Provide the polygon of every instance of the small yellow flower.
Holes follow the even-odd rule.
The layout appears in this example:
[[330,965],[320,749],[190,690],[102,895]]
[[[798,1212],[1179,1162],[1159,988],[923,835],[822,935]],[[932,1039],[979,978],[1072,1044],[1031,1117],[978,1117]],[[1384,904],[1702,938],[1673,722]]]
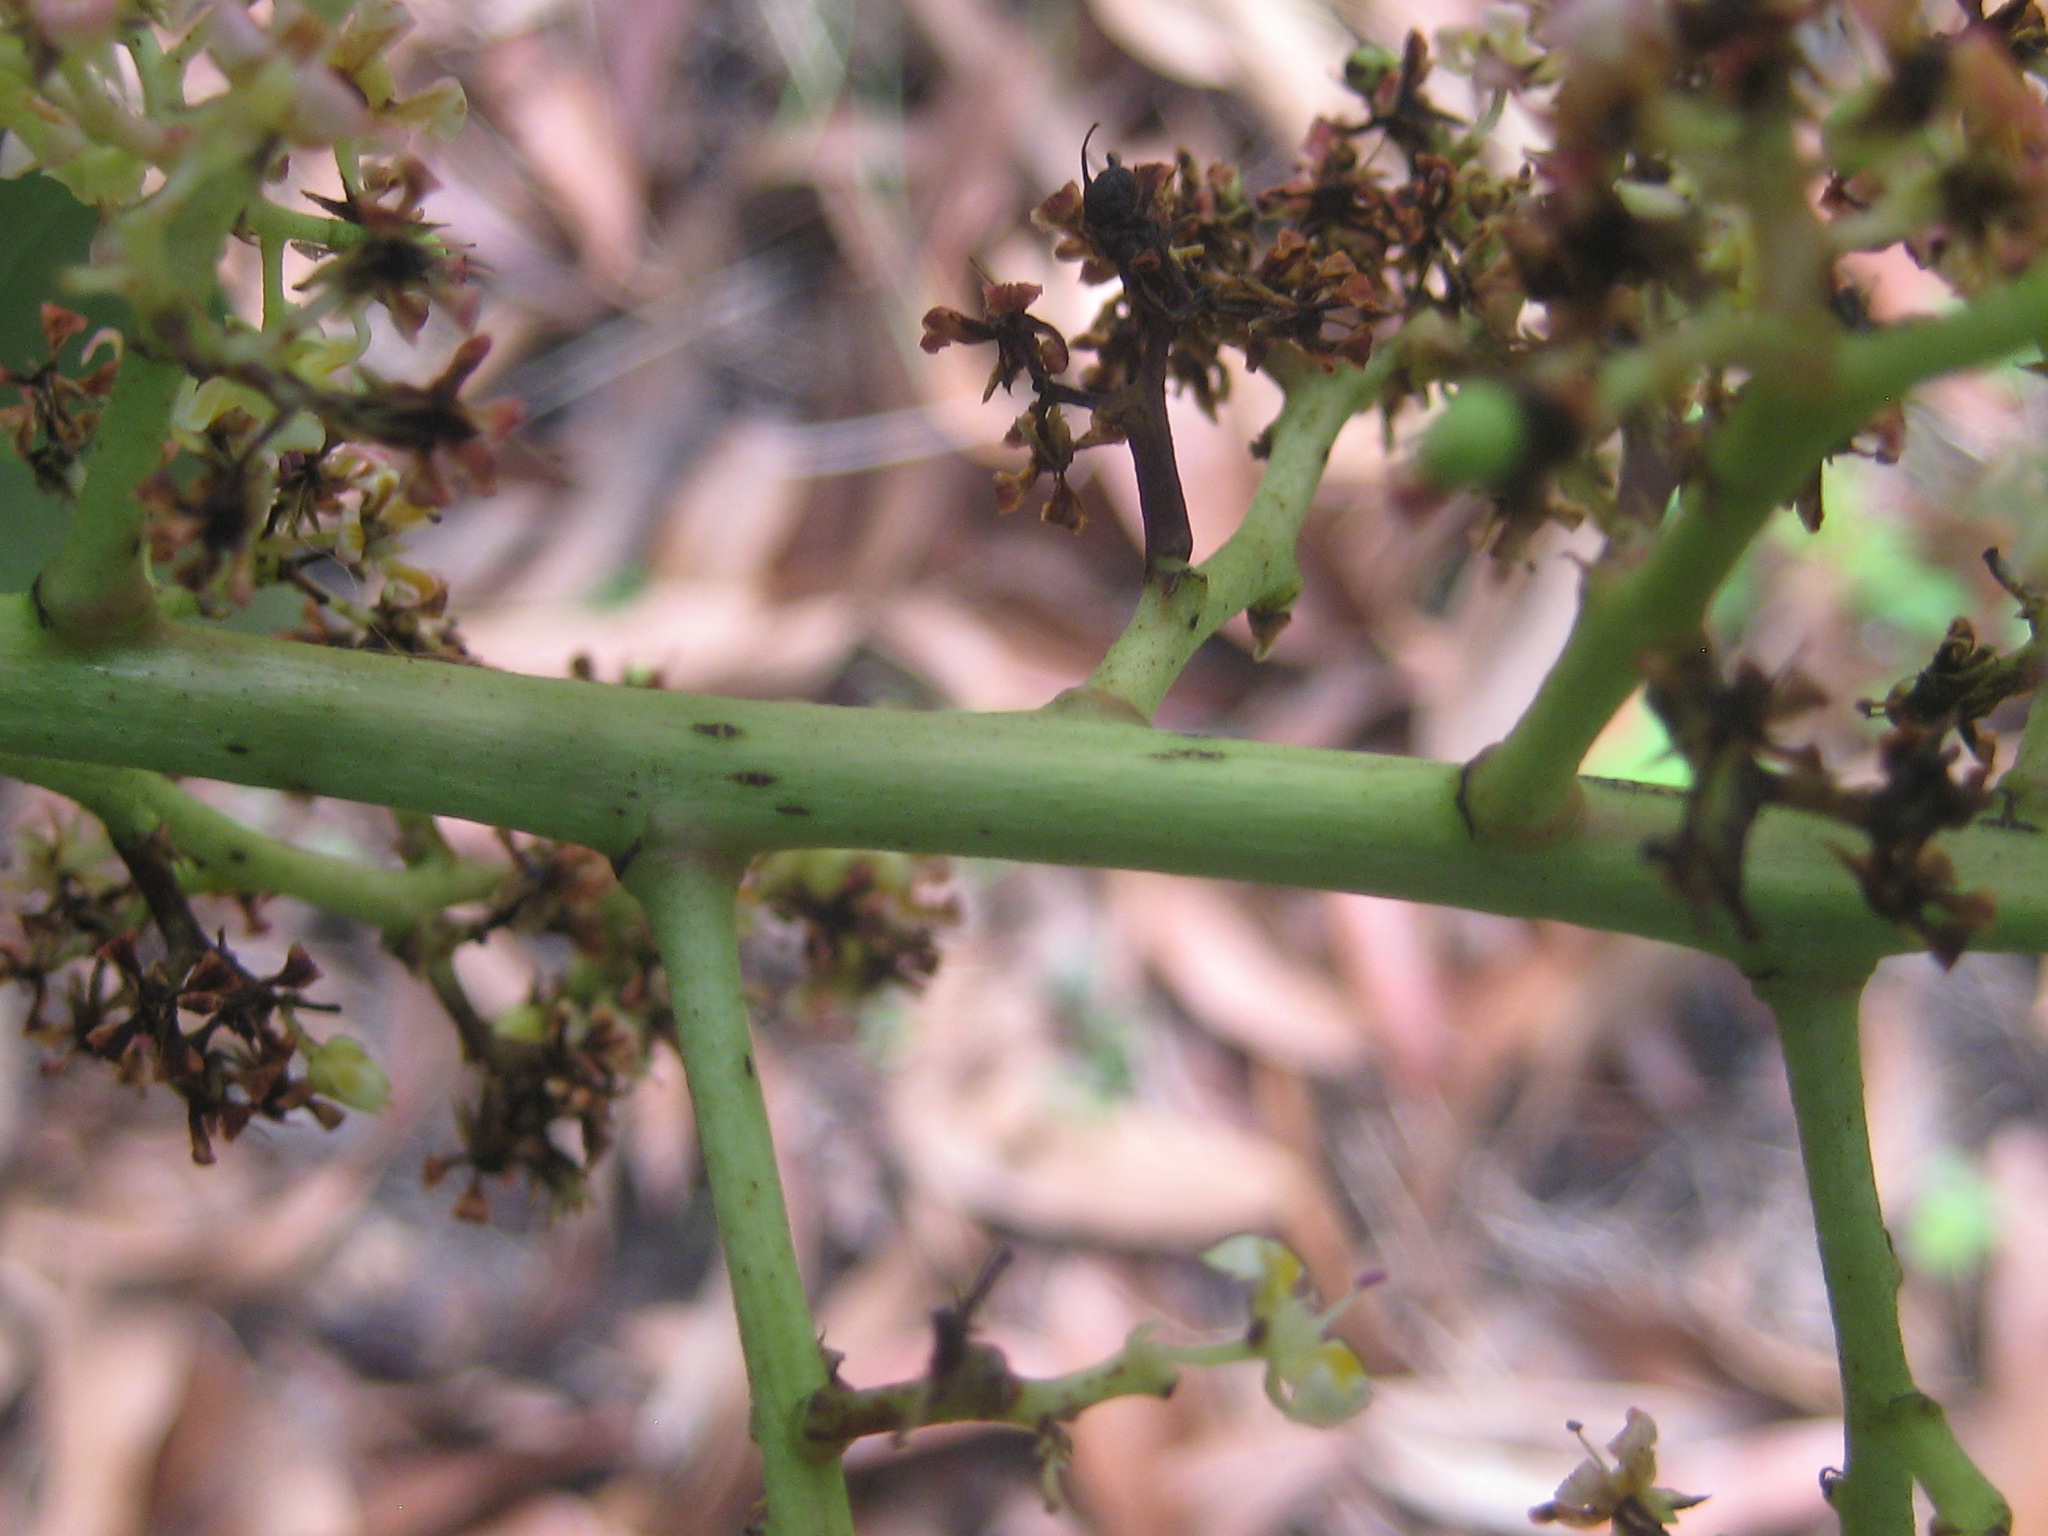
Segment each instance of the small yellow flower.
[[1249,1342],[1266,1363],[1265,1390],[1270,1400],[1291,1420],[1324,1428],[1340,1423],[1359,1412],[1371,1395],[1371,1384],[1360,1361],[1347,1345],[1325,1337],[1329,1327],[1354,1298],[1355,1292],[1323,1312],[1315,1311],[1301,1291],[1304,1272],[1300,1259],[1281,1242],[1250,1234],[1240,1234],[1215,1245],[1202,1256],[1208,1266],[1253,1285]]
[[1554,1499],[1530,1510],[1531,1521],[1587,1528],[1610,1522],[1619,1536],[1660,1536],[1680,1511],[1703,1502],[1706,1496],[1688,1495],[1653,1485],[1656,1474],[1656,1424],[1650,1415],[1634,1407],[1628,1409],[1623,1430],[1607,1444],[1616,1462],[1611,1468],[1585,1437],[1582,1426],[1574,1420],[1567,1425],[1587,1449],[1587,1458],[1559,1485]]

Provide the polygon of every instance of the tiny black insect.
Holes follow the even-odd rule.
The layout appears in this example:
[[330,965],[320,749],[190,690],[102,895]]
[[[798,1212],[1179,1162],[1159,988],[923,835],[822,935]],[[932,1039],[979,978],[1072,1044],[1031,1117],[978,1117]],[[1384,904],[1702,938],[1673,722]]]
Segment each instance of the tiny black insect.
[[1159,250],[1164,244],[1158,225],[1145,208],[1145,200],[1137,177],[1114,150],[1107,153],[1101,174],[1091,174],[1086,151],[1099,124],[1091,128],[1082,145],[1083,220],[1085,228],[1099,250],[1121,270],[1148,251]]
[[1083,142],[1081,165],[1084,219],[1091,231],[1123,228],[1143,218],[1139,187],[1134,173],[1124,165],[1116,151],[1107,152],[1105,168],[1100,175],[1091,175],[1088,160],[1088,146],[1100,124],[1091,127]]

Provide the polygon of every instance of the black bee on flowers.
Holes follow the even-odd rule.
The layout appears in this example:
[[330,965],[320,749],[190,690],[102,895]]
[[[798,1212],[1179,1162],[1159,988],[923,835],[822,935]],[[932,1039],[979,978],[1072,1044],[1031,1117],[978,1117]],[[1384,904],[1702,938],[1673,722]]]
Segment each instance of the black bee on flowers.
[[1185,280],[1171,254],[1167,234],[1152,212],[1149,190],[1114,150],[1106,152],[1104,170],[1092,174],[1088,161],[1088,146],[1099,123],[1083,139],[1081,162],[1083,230],[1098,252],[1115,266],[1127,290],[1139,290],[1171,312],[1182,311],[1191,297]]

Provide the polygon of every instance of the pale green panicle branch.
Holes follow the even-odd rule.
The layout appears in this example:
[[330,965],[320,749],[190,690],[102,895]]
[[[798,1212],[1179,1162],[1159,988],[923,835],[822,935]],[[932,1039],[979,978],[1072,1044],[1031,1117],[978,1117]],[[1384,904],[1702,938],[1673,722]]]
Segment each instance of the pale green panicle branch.
[[1282,620],[1301,588],[1295,553],[1301,529],[1338,433],[1376,398],[1398,367],[1401,351],[1398,339],[1383,344],[1363,367],[1344,365],[1326,373],[1312,364],[1297,361],[1285,374],[1286,402],[1272,429],[1268,459],[1256,492],[1237,530],[1208,560],[1175,581],[1148,580],[1133,619],[1082,688],[1062,698],[1070,704],[1116,700],[1148,720],[1200,645],[1237,614],[1248,610]]
[[757,1068],[738,955],[736,897],[742,862],[680,843],[644,846],[628,861],[622,878],[648,912],[663,957],[677,1028],[752,1393],[751,1433],[762,1454],[767,1504],[766,1536],[853,1536],[851,1513],[837,1448],[819,1448],[803,1434],[803,1417],[810,1399],[828,1380],[794,1250]]
[[280,893],[395,934],[407,933],[453,905],[486,899],[505,881],[507,870],[499,865],[444,856],[426,860],[405,869],[391,869],[300,848],[252,829],[154,772],[0,753],[0,774],[38,785],[68,797],[96,816],[117,838],[142,839],[163,831],[182,862],[180,873],[188,890],[238,894]]
[[1759,982],[1757,990],[1778,1019],[1835,1331],[1843,1389],[1847,1455],[1841,1473],[1827,1484],[1845,1536],[1912,1536],[1912,1487],[1917,1481],[1934,1501],[1938,1528],[1962,1536],[2006,1536],[2011,1511],[1955,1441],[1940,1407],[1918,1389],[1906,1357],[1897,1307],[1901,1273],[1880,1207],[1866,1121],[1859,1027],[1860,983],[1786,976]]
[[143,507],[136,490],[160,465],[171,413],[185,371],[177,364],[141,354],[131,347],[123,360],[109,402],[97,428],[82,487],[61,547],[35,581],[38,615],[54,635],[70,643],[93,646],[132,640],[147,633],[156,621],[154,590],[148,571]]

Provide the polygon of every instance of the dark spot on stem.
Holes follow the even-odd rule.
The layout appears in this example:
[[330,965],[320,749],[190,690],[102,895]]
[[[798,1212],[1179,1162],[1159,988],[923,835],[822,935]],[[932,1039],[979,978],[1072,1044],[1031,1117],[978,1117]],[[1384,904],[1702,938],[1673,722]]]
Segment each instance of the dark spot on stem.
[[249,755],[251,748],[245,744],[233,742],[224,743],[224,750],[231,755],[242,756]]
[[1478,835],[1469,800],[1470,778],[1474,768],[1485,756],[1483,752],[1466,763],[1459,770],[1454,800],[1455,807],[1470,839],[1477,841]]
[[1685,793],[1682,789],[1672,786],[1634,780],[1619,779],[1588,775],[1585,782],[1627,794],[1683,799]]
[[1195,615],[1190,617],[1187,623],[1187,628],[1190,634],[1199,630],[1201,620],[1199,615]]
[[1227,754],[1219,750],[1195,748],[1178,748],[1150,754],[1152,759],[1158,761],[1223,761],[1227,759]]
[[2017,788],[2001,784],[1994,788],[2000,797],[2000,806],[1996,815],[1978,819],[1976,826],[2038,835],[2042,829],[2038,824],[2024,819],[2018,814],[2019,792]]
[[779,782],[778,775],[757,770],[747,770],[734,773],[729,776],[732,781],[747,787],[769,787]]
[[756,1068],[753,1055],[750,1051],[744,1055],[742,1059],[743,1072],[751,1079],[756,1076]]
[[777,813],[787,816],[810,816],[813,812],[804,805],[793,803],[778,804],[775,808]]
[[40,573],[32,583],[28,593],[39,628],[46,631],[52,629],[52,620],[40,594],[40,582],[41,578]]
[[612,858],[611,863],[615,877],[623,879],[631,865],[641,852],[644,845],[644,837],[636,837],[624,851]]
[[720,721],[694,722],[691,728],[695,733],[720,740],[729,740],[739,737],[742,733],[738,726]]
[[244,864],[248,862],[249,856],[245,850],[239,849],[234,849],[229,853],[230,861],[237,864]]

